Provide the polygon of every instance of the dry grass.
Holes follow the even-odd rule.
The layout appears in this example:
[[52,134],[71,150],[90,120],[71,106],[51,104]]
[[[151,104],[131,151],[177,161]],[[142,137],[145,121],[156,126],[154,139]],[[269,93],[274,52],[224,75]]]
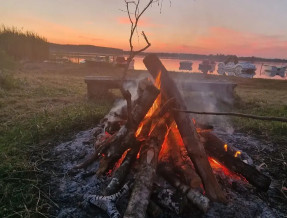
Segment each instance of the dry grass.
[[53,203],[49,198],[49,196],[42,191],[41,173],[37,166],[43,162],[43,156],[49,149],[53,143],[66,139],[71,136],[76,132],[94,126],[109,110],[115,97],[114,95],[108,95],[93,101],[86,100],[86,85],[84,82],[84,75],[103,75],[106,71],[111,74],[116,73],[114,69],[93,69],[78,65],[70,64],[59,65],[55,64],[37,64],[28,64],[14,72],[5,72],[5,79],[3,76],[6,85],[0,87],[0,156],[1,160],[0,167],[0,217],[41,217]]

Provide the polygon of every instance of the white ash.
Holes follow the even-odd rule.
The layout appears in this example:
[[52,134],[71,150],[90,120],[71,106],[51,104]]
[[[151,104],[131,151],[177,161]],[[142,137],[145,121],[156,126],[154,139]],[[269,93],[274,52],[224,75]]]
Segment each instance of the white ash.
[[[82,162],[94,152],[94,148],[92,144],[88,144],[85,142],[91,142],[96,128],[78,133],[73,140],[68,142],[63,143],[55,147],[50,155],[56,160],[53,165],[46,166],[45,170],[52,175],[50,181],[48,181],[51,191],[52,199],[59,205],[59,209],[55,208],[54,213],[57,217],[77,217],[81,218],[88,217],[108,217],[103,211],[90,205],[83,204],[83,195],[100,195],[108,183],[110,179],[106,177],[99,178],[95,175],[89,176],[85,176],[87,172],[95,171],[98,166],[97,162],[88,167],[86,171],[82,169],[73,174],[70,170],[76,165]],[[273,180],[269,191],[263,194],[269,197],[261,197],[262,193],[258,193],[251,185],[243,181],[239,181],[233,180],[227,177],[221,172],[216,172],[216,175],[222,187],[226,191],[229,203],[227,205],[216,203],[212,204],[209,211],[204,215],[193,206],[189,207],[191,215],[198,217],[283,217],[283,213],[274,207],[270,207],[269,204],[276,205],[278,195],[277,191],[280,184]],[[229,144],[247,153],[251,149],[263,149],[269,146],[251,137],[241,133],[228,134],[219,130],[215,132],[220,138]],[[120,213],[123,214],[128,200],[128,194],[118,203],[117,207]],[[180,216],[175,214],[171,214],[168,210],[164,210],[164,217],[189,217],[185,215]]]

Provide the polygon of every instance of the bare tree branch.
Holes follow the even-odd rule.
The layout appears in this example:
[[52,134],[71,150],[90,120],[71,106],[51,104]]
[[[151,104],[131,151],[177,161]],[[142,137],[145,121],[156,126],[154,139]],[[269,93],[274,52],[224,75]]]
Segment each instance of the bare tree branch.
[[[127,64],[123,71],[122,82],[123,83],[126,77],[127,72],[130,64],[134,57],[138,54],[142,52],[152,45],[151,44],[148,39],[144,32],[142,30],[142,35],[144,39],[147,44],[146,46],[136,51],[134,51],[133,40],[135,31],[137,34],[137,28],[141,17],[146,10],[154,3],[160,1],[158,0],[149,0],[148,2],[142,10],[140,10],[140,0],[135,1],[131,1],[125,0],[126,8],[129,20],[131,25],[130,28],[129,44],[130,48],[129,56],[127,59]],[[131,13],[131,5],[134,5],[134,9],[135,8],[133,13]]]

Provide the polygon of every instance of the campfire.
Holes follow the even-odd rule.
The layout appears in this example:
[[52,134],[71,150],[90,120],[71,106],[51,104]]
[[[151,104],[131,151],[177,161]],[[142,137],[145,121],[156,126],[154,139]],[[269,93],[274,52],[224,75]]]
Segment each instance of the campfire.
[[[248,182],[262,191],[267,191],[271,182],[269,178],[250,165],[241,156],[241,152],[223,141],[213,134],[210,128],[197,122],[178,110],[186,110],[185,103],[175,83],[156,55],[149,55],[145,57],[144,62],[154,81],[147,79],[139,80],[136,97],[132,98],[129,92],[122,90],[127,103],[119,109],[111,111],[101,122],[95,134],[95,152],[83,162],[75,167],[75,169],[86,168],[95,161],[99,160],[99,167],[96,172],[98,176],[109,174],[112,178],[104,191],[103,189],[102,195],[88,195],[84,197],[86,201],[103,209],[111,217],[122,217],[116,207],[116,201],[125,193],[131,190],[129,202],[123,217],[145,217],[148,206],[157,208],[158,203],[149,200],[154,188],[154,181],[156,176],[162,177],[193,205],[204,213],[209,209],[211,201],[227,203],[226,196],[213,173],[213,169],[221,168],[226,176]],[[179,205],[171,201],[170,192],[159,196],[160,206],[168,208],[176,213],[180,213]]]

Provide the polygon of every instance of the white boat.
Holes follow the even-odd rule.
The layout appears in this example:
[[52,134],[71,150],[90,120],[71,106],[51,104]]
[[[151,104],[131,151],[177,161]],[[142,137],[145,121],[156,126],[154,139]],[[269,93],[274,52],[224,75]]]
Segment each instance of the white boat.
[[286,65],[285,67],[280,67],[265,65],[265,72],[264,70],[265,75],[272,77],[276,76],[277,75],[282,77],[283,79],[286,75],[286,67],[287,69]]
[[189,61],[181,61],[180,63],[179,70],[187,70],[191,71],[192,69],[192,65],[193,63]]
[[254,64],[247,62],[236,63],[236,64],[233,62],[223,63],[225,62],[220,62],[218,65],[218,70],[217,70],[220,75],[239,76],[239,77],[252,78],[254,77],[256,69],[256,67]]

